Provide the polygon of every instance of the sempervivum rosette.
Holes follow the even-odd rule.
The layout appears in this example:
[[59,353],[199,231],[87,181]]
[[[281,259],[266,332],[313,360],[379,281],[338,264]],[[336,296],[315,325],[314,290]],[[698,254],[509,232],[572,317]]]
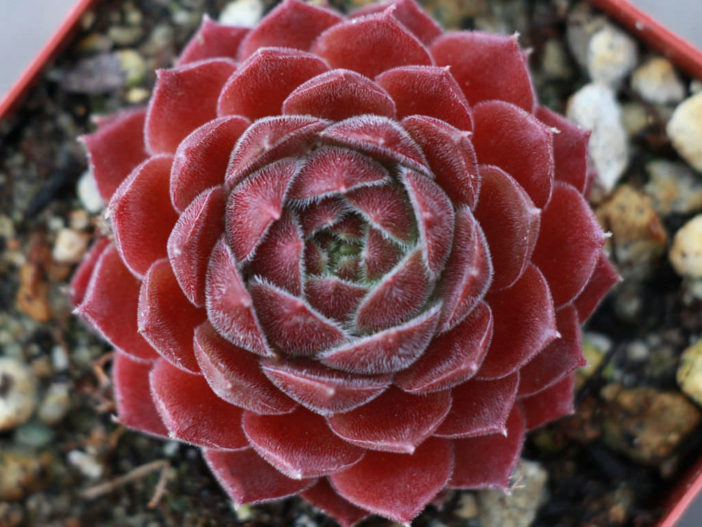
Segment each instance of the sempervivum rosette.
[[99,188],[106,201],[113,237],[100,239],[73,279],[73,294],[78,313],[117,349],[113,376],[120,421],[131,428],[200,445],[212,471],[236,503],[254,503],[298,494],[348,526],[372,512],[404,523],[414,518],[443,488],[505,487],[520,453],[525,431],[572,411],[573,370],[583,362],[578,328],[617,278],[602,252],[603,234],[582,196],[589,186],[585,134],[536,102],[524,55],[514,38],[474,32],[445,33],[410,0],[366,8],[346,19],[330,10],[287,0],[251,30],[205,21],[173,70],[161,71],[149,106],[105,119],[85,141]]

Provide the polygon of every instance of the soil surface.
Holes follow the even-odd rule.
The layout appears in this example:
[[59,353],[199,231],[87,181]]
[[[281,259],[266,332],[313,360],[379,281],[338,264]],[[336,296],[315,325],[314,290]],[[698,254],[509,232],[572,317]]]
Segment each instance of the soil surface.
[[[84,17],[75,36],[40,79],[12,118],[0,124],[0,359],[13,362],[0,367],[0,398],[26,377],[25,406],[0,436],[0,526],[186,526],[263,525],[331,526],[335,523],[298,499],[235,510],[210,474],[197,449],[136,434],[113,422],[109,348],[72,316],[66,288],[72,272],[93,236],[104,226],[99,204],[85,177],[85,152],[76,138],[94,129],[92,118],[147,101],[155,79],[154,68],[169,67],[206,12],[216,20],[228,2],[224,0],[104,0]],[[699,408],[679,390],[676,376],[681,354],[702,332],[702,311],[691,280],[682,280],[665,257],[675,232],[702,208],[702,202],[689,204],[699,192],[700,179],[680,160],[664,130],[678,101],[653,103],[631,87],[628,71],[614,89],[629,144],[624,174],[612,189],[596,188],[591,201],[601,222],[614,234],[608,243],[623,279],[589,323],[583,336],[591,366],[580,372],[577,415],[530,434],[511,500],[488,492],[444,494],[412,524],[418,526],[526,527],[540,502],[533,526],[653,526],[662,511],[662,501],[681,473],[702,451]],[[593,64],[583,64],[594,34],[608,21],[588,6],[566,0],[425,0],[426,8],[447,27],[520,33],[521,45],[532,49],[531,62],[541,103],[565,113],[568,99],[591,80]],[[675,163],[686,175],[669,175],[666,188],[678,198],[665,200],[649,165],[654,159]],[[270,9],[275,1],[239,0],[238,10]],[[635,41],[632,71],[654,54]],[[347,11],[367,2],[360,0],[333,0],[334,7]],[[691,79],[675,71],[687,98]],[[363,526],[391,525],[385,520],[370,518]],[[11,370],[17,363],[27,365],[23,373]]]

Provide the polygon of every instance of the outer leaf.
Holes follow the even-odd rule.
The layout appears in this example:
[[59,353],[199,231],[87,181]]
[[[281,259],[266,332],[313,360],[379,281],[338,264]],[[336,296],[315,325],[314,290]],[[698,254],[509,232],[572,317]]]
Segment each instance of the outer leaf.
[[448,391],[438,392],[426,395],[413,395],[395,388],[391,388],[365,405],[345,413],[333,415],[328,418],[329,424],[333,432],[350,443],[366,449],[409,454],[413,454],[419,445],[431,436],[447,415],[451,407],[451,397]]
[[318,481],[314,479],[298,480],[288,478],[260,457],[253,449],[249,449],[235,452],[207,449],[203,449],[203,455],[209,467],[223,488],[237,505],[270,501],[297,494],[313,486]]
[[[367,77],[372,78],[386,70],[403,65],[432,65],[432,59],[423,44],[392,16],[392,6],[382,13],[346,21],[332,27],[320,35],[313,47],[313,52],[325,59],[332,68],[344,68],[355,71]],[[382,54],[376,51],[383,49]]]
[[474,213],[480,223],[490,248],[494,268],[493,289],[499,289],[509,287],[515,283],[523,273],[531,258],[539,236],[540,212],[520,185],[508,174],[498,167],[481,165],[480,169],[481,179],[481,192],[479,201]]
[[594,270],[601,253],[605,239],[604,234],[591,209],[579,193],[572,187],[565,183],[557,182],[554,188],[553,198],[542,214],[542,226],[532,260],[541,270],[548,281],[555,305],[560,306],[569,302],[583,290]]
[[506,436],[502,434],[496,434],[480,437],[454,440],[455,466],[452,476],[447,487],[460,489],[496,488],[505,489],[509,488],[509,480],[519,459],[524,440],[525,424],[524,415],[518,404],[513,410],[507,422]]
[[159,155],[150,158],[135,169],[116,191],[108,208],[108,214],[111,219],[116,244],[127,266],[136,276],[141,277],[157,259],[167,256],[167,241],[171,231],[177,220],[177,214],[170,203],[169,194],[169,182],[172,157],[167,155]]
[[381,452],[368,452],[363,460],[349,469],[331,477],[332,484],[342,497],[358,506],[396,521],[406,523],[411,521],[436,495],[445,486],[451,475],[453,466],[453,455],[451,444],[444,439],[432,438],[421,445],[412,455]]
[[225,82],[235,69],[234,62],[227,59],[215,58],[192,63],[170,70],[158,70],[156,85],[148,107],[145,126],[146,145],[151,153],[174,153],[180,142],[196,128],[217,116],[217,101],[221,90]]
[[514,177],[529,195],[537,207],[543,207],[550,200],[554,178],[554,161],[552,143],[553,131],[531,114],[512,104],[500,101],[488,101],[474,107],[474,133],[473,142],[478,157],[483,164],[490,164],[498,166]]
[[352,527],[369,515],[368,511],[355,506],[337,494],[327,479],[320,479],[320,481],[313,487],[301,493],[301,496],[308,502],[336,520],[343,527]]
[[236,59],[241,42],[249,32],[248,28],[219,24],[205,15],[199,29],[186,45],[177,61],[179,66],[205,59],[224,57]]
[[167,259],[161,259],[153,264],[142,282],[139,296],[138,317],[139,332],[157,351],[160,355],[173,365],[188,372],[197,373],[199,369],[195,359],[192,345],[194,329],[205,319],[205,312],[189,303],[181,289]]
[[285,0],[274,9],[251,31],[242,44],[240,52],[240,58],[245,59],[262,47],[283,47],[304,50],[308,50],[318,35],[328,28],[342,21],[342,17],[334,11],[297,0]]
[[328,70],[324,61],[312,54],[297,50],[285,48],[262,48],[249,57],[229,79],[222,89],[217,105],[217,115],[242,115],[253,120],[267,116],[280,114],[283,102],[292,91],[303,82]]
[[540,392],[529,397],[524,398],[522,402],[526,419],[526,425],[528,430],[532,430],[560,418],[574,413],[573,396],[575,377],[574,375],[570,375],[559,382]]
[[431,43],[430,51],[438,66],[450,66],[452,73],[472,106],[482,101],[496,99],[516,104],[529,112],[533,110],[536,99],[525,57],[515,37],[484,33],[477,31],[462,31],[443,34]]
[[317,76],[298,86],[285,100],[283,104],[283,114],[311,115],[330,120],[339,121],[356,115],[373,114],[392,118],[396,117],[395,103],[388,93],[375,83],[366,77],[355,72],[339,68]]
[[138,430],[142,432],[160,437],[168,437],[168,432],[156,408],[150,393],[149,374],[150,367],[139,361],[132,360],[124,354],[118,351],[114,356],[112,372],[117,410],[119,422],[130,428]]
[[326,475],[344,470],[360,461],[364,454],[363,450],[347,443],[332,433],[323,417],[303,409],[299,408],[292,413],[278,416],[261,415],[251,412],[245,412],[243,420],[243,428],[250,443],[260,455],[285,475],[294,479],[298,479]]
[[352,18],[383,12],[389,7],[393,8],[392,14],[396,18],[421,41],[427,46],[442,33],[441,27],[430,17],[421,8],[414,0],[393,0],[393,1],[375,4],[371,4],[356,11],[352,14]]
[[91,168],[97,184],[100,195],[105,201],[109,201],[115,191],[135,167],[145,160],[147,156],[143,133],[146,111],[141,109],[123,111],[107,119],[98,122],[97,132],[81,137],[88,151]]
[[166,360],[160,360],[154,367],[150,374],[151,391],[159,413],[169,431],[170,437],[201,446],[229,450],[240,450],[248,447],[248,443],[240,425],[242,410],[218,398],[212,391],[203,377],[186,372],[171,365]]
[[259,357],[227,341],[216,332],[209,322],[205,322],[196,329],[194,339],[194,350],[201,372],[212,390],[218,397],[236,406],[261,414],[279,414],[291,412],[297,405],[269,382],[261,370]]
[[363,405],[379,395],[390,385],[391,379],[390,375],[368,376],[354,375],[327,368],[314,361],[294,360],[296,361],[267,361],[263,363],[262,368],[265,375],[283,392],[302,405],[311,410],[322,415],[327,416],[348,411]]
[[518,390],[520,377],[518,372],[501,379],[489,381],[472,380],[454,388],[451,392],[453,403],[452,409],[434,434],[440,437],[461,438],[490,435],[496,433],[506,435],[508,431],[506,423],[514,405]]
[[85,320],[115,347],[121,350],[133,360],[151,362],[158,358],[156,351],[137,331],[137,311],[140,283],[124,265],[116,249],[109,244],[100,254],[95,264],[83,301],[76,309],[79,316]]
[[547,284],[542,274],[534,265],[530,264],[520,278],[511,288],[492,293],[485,298],[492,310],[494,317],[494,335],[488,354],[478,374],[479,378],[490,379],[503,377],[515,371],[528,362],[540,351],[558,336],[553,305]]

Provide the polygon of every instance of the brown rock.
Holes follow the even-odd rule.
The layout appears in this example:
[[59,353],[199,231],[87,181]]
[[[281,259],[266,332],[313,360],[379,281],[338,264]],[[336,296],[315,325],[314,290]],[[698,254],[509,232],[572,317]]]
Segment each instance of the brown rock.
[[659,464],[674,454],[677,447],[699,423],[702,417],[698,408],[681,394],[674,392],[664,392],[653,388],[643,387],[629,389],[611,383],[602,389],[601,394],[606,403],[603,412],[603,438],[610,447],[623,453],[635,461],[650,464]]

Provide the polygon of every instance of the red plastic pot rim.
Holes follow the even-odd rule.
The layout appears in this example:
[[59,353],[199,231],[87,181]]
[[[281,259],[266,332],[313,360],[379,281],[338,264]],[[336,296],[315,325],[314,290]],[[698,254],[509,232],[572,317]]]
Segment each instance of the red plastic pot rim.
[[7,117],[18,104],[22,97],[47,63],[66,41],[82,16],[95,0],[78,0],[65,17],[56,31],[29,64],[17,80],[0,100],[0,121]]
[[[695,77],[702,79],[702,52],[693,45],[671,31],[644,12],[626,0],[589,0],[592,4],[606,12],[613,18],[630,29],[632,33],[675,62],[679,67]],[[75,4],[51,38],[31,62],[20,77],[0,101],[0,121],[7,117],[20,101],[22,97],[47,63],[66,41],[82,16],[95,0],[76,0]],[[694,498],[702,489],[702,458],[700,458],[689,473],[678,483],[669,496],[665,513],[657,527],[674,527]]]
[[702,51],[692,44],[669,29],[627,0],[590,0],[590,2],[607,13],[613,18],[629,29],[633,34],[670,59],[689,74],[702,80]]

